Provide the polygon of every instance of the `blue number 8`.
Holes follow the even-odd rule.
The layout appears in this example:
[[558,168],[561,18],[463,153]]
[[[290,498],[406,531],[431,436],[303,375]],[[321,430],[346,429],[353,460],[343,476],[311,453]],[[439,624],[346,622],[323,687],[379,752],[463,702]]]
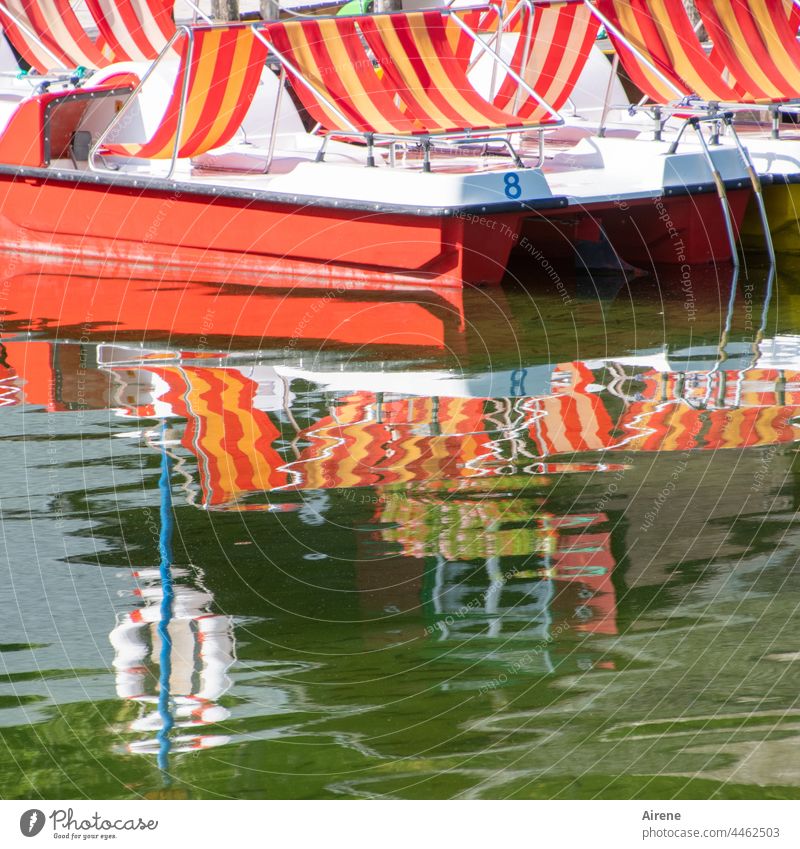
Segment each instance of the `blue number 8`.
[[504,175],[505,195],[510,199],[515,200],[521,198],[522,191],[519,180],[519,175],[515,173],[508,173]]

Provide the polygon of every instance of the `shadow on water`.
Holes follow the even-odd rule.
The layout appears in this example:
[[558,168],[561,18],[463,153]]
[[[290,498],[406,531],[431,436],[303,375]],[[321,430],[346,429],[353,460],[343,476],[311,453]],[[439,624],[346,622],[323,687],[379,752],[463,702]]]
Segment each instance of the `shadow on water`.
[[734,286],[711,271],[652,278],[552,278],[545,288],[421,295],[410,301],[349,292],[284,292],[59,275],[14,262],[3,278],[0,395],[3,542],[0,794],[6,797],[674,797],[798,797],[797,609],[796,446],[800,431],[800,275],[787,268],[773,286],[753,267]]

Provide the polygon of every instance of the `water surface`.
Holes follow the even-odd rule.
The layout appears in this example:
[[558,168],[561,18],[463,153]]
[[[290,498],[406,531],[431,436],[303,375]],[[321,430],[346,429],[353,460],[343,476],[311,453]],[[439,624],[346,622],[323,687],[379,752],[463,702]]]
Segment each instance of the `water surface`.
[[697,272],[689,282],[667,277],[601,278],[403,300],[353,293],[272,291],[59,275],[12,261],[3,278],[0,374],[0,569],[0,796],[16,798],[397,798],[800,797],[798,708],[797,443],[800,433],[800,274],[786,267],[770,292],[756,267],[732,289],[728,272]]

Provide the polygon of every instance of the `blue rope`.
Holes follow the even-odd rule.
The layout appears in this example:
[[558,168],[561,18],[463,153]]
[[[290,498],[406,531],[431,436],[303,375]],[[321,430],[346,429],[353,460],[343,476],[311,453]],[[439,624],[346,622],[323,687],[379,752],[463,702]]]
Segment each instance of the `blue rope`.
[[161,433],[162,439],[161,472],[159,481],[160,499],[159,569],[162,588],[162,597],[158,630],[161,641],[158,712],[162,720],[162,726],[158,736],[159,745],[158,766],[164,772],[168,767],[168,758],[171,747],[170,732],[174,725],[174,718],[171,711],[170,697],[171,658],[172,642],[168,627],[173,615],[174,589],[171,568],[173,557],[172,551],[173,517],[170,483],[170,460],[163,442],[166,435],[166,423],[163,423]]

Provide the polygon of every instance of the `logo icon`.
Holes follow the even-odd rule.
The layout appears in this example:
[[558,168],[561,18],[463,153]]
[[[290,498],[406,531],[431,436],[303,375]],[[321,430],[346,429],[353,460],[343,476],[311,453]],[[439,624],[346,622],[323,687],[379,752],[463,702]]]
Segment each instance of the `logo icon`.
[[22,814],[20,821],[20,829],[23,835],[30,837],[38,835],[44,827],[46,818],[43,812],[37,809],[31,809]]

